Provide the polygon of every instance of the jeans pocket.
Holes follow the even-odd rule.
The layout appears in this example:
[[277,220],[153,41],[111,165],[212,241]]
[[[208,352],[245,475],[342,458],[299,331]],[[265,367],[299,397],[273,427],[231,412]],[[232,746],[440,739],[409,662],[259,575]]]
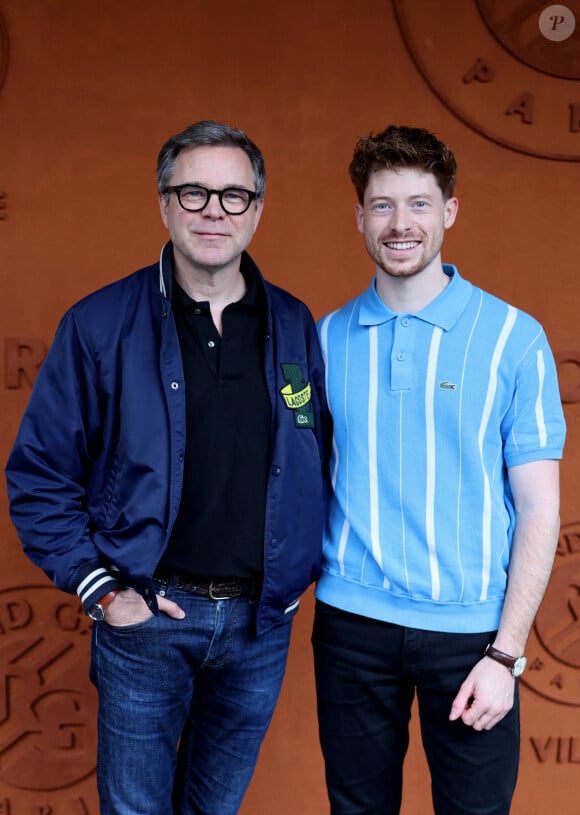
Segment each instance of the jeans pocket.
[[123,625],[113,625],[104,620],[103,622],[110,632],[122,634],[123,633],[130,633],[136,631],[142,630],[151,626],[156,619],[156,615],[152,614],[143,620]]

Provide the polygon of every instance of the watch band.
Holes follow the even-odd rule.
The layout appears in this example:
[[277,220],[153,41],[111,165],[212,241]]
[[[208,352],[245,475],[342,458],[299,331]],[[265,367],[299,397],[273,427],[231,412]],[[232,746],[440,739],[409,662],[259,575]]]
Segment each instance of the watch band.
[[98,603],[103,611],[104,612],[116,596],[120,591],[120,589],[113,589],[102,598]]
[[489,643],[484,651],[484,655],[498,662],[508,668],[514,677],[519,677],[526,667],[526,658],[523,656],[515,657],[499,650]]

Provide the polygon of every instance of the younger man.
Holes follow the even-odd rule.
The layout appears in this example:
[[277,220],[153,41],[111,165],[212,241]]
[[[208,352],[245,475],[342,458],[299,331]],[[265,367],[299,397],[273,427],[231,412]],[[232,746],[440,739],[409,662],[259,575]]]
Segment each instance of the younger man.
[[542,328],[533,318],[470,284],[440,258],[444,234],[457,218],[458,201],[453,195],[457,165],[449,148],[423,129],[390,126],[380,134],[359,140],[349,170],[359,198],[355,218],[377,272],[368,290],[321,322],[320,329],[334,433],[331,469],[334,495],[330,505],[313,635],[320,729],[332,815],[395,815],[400,809],[402,772],[412,700],[417,692],[423,741],[431,772],[436,815],[503,815],[508,812],[517,774],[519,738],[517,680],[525,665],[525,643],[551,572],[559,525],[558,460],[562,453],[565,431],[553,358]]

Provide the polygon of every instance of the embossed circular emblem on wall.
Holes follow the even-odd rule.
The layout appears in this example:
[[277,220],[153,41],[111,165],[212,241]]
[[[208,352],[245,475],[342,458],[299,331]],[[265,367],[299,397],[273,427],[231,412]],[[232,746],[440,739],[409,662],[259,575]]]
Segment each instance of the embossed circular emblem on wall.
[[554,76],[571,79],[580,79],[580,32],[577,28],[573,5],[578,6],[577,1],[567,5],[555,4],[545,6],[536,2],[505,2],[500,5],[494,0],[477,0],[477,5],[483,18],[491,32],[512,55],[530,67]]
[[569,0],[562,4],[539,3],[535,0],[441,0],[393,0],[395,14],[406,46],[422,76],[442,102],[467,125],[489,139],[513,150],[537,157],[566,161],[580,161],[580,0]]
[[[82,612],[77,598],[64,594],[49,586],[26,586],[0,590],[0,797],[10,802],[12,806],[39,798],[49,807],[50,794],[58,790],[63,806],[62,793],[69,800],[74,800],[73,811],[89,811],[79,795],[79,784],[94,773],[96,753],[96,694],[88,679],[88,662],[90,622]],[[59,803],[58,812],[66,811]]]
[[580,522],[563,526],[560,533],[557,555],[549,586],[533,627],[526,650],[528,668],[522,676],[522,682],[533,691],[550,700],[567,705],[580,706]]
[[9,59],[9,49],[8,30],[1,9],[0,10],[0,92],[1,92],[4,84],[7,72]]

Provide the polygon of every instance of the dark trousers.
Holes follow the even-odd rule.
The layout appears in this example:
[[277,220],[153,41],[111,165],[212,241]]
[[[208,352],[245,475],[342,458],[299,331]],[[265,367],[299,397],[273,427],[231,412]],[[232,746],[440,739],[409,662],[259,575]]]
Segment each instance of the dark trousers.
[[417,695],[423,744],[431,773],[433,805],[436,815],[507,815],[516,781],[519,756],[519,711],[517,689],[514,709],[491,730],[478,732],[458,721],[450,722],[448,718],[452,702],[462,682],[494,636],[494,631],[478,634],[450,634],[405,628],[341,611],[317,601],[313,634],[320,740],[325,760],[327,785],[332,815],[398,815],[401,806],[403,761],[408,747],[408,727],[415,691]]

